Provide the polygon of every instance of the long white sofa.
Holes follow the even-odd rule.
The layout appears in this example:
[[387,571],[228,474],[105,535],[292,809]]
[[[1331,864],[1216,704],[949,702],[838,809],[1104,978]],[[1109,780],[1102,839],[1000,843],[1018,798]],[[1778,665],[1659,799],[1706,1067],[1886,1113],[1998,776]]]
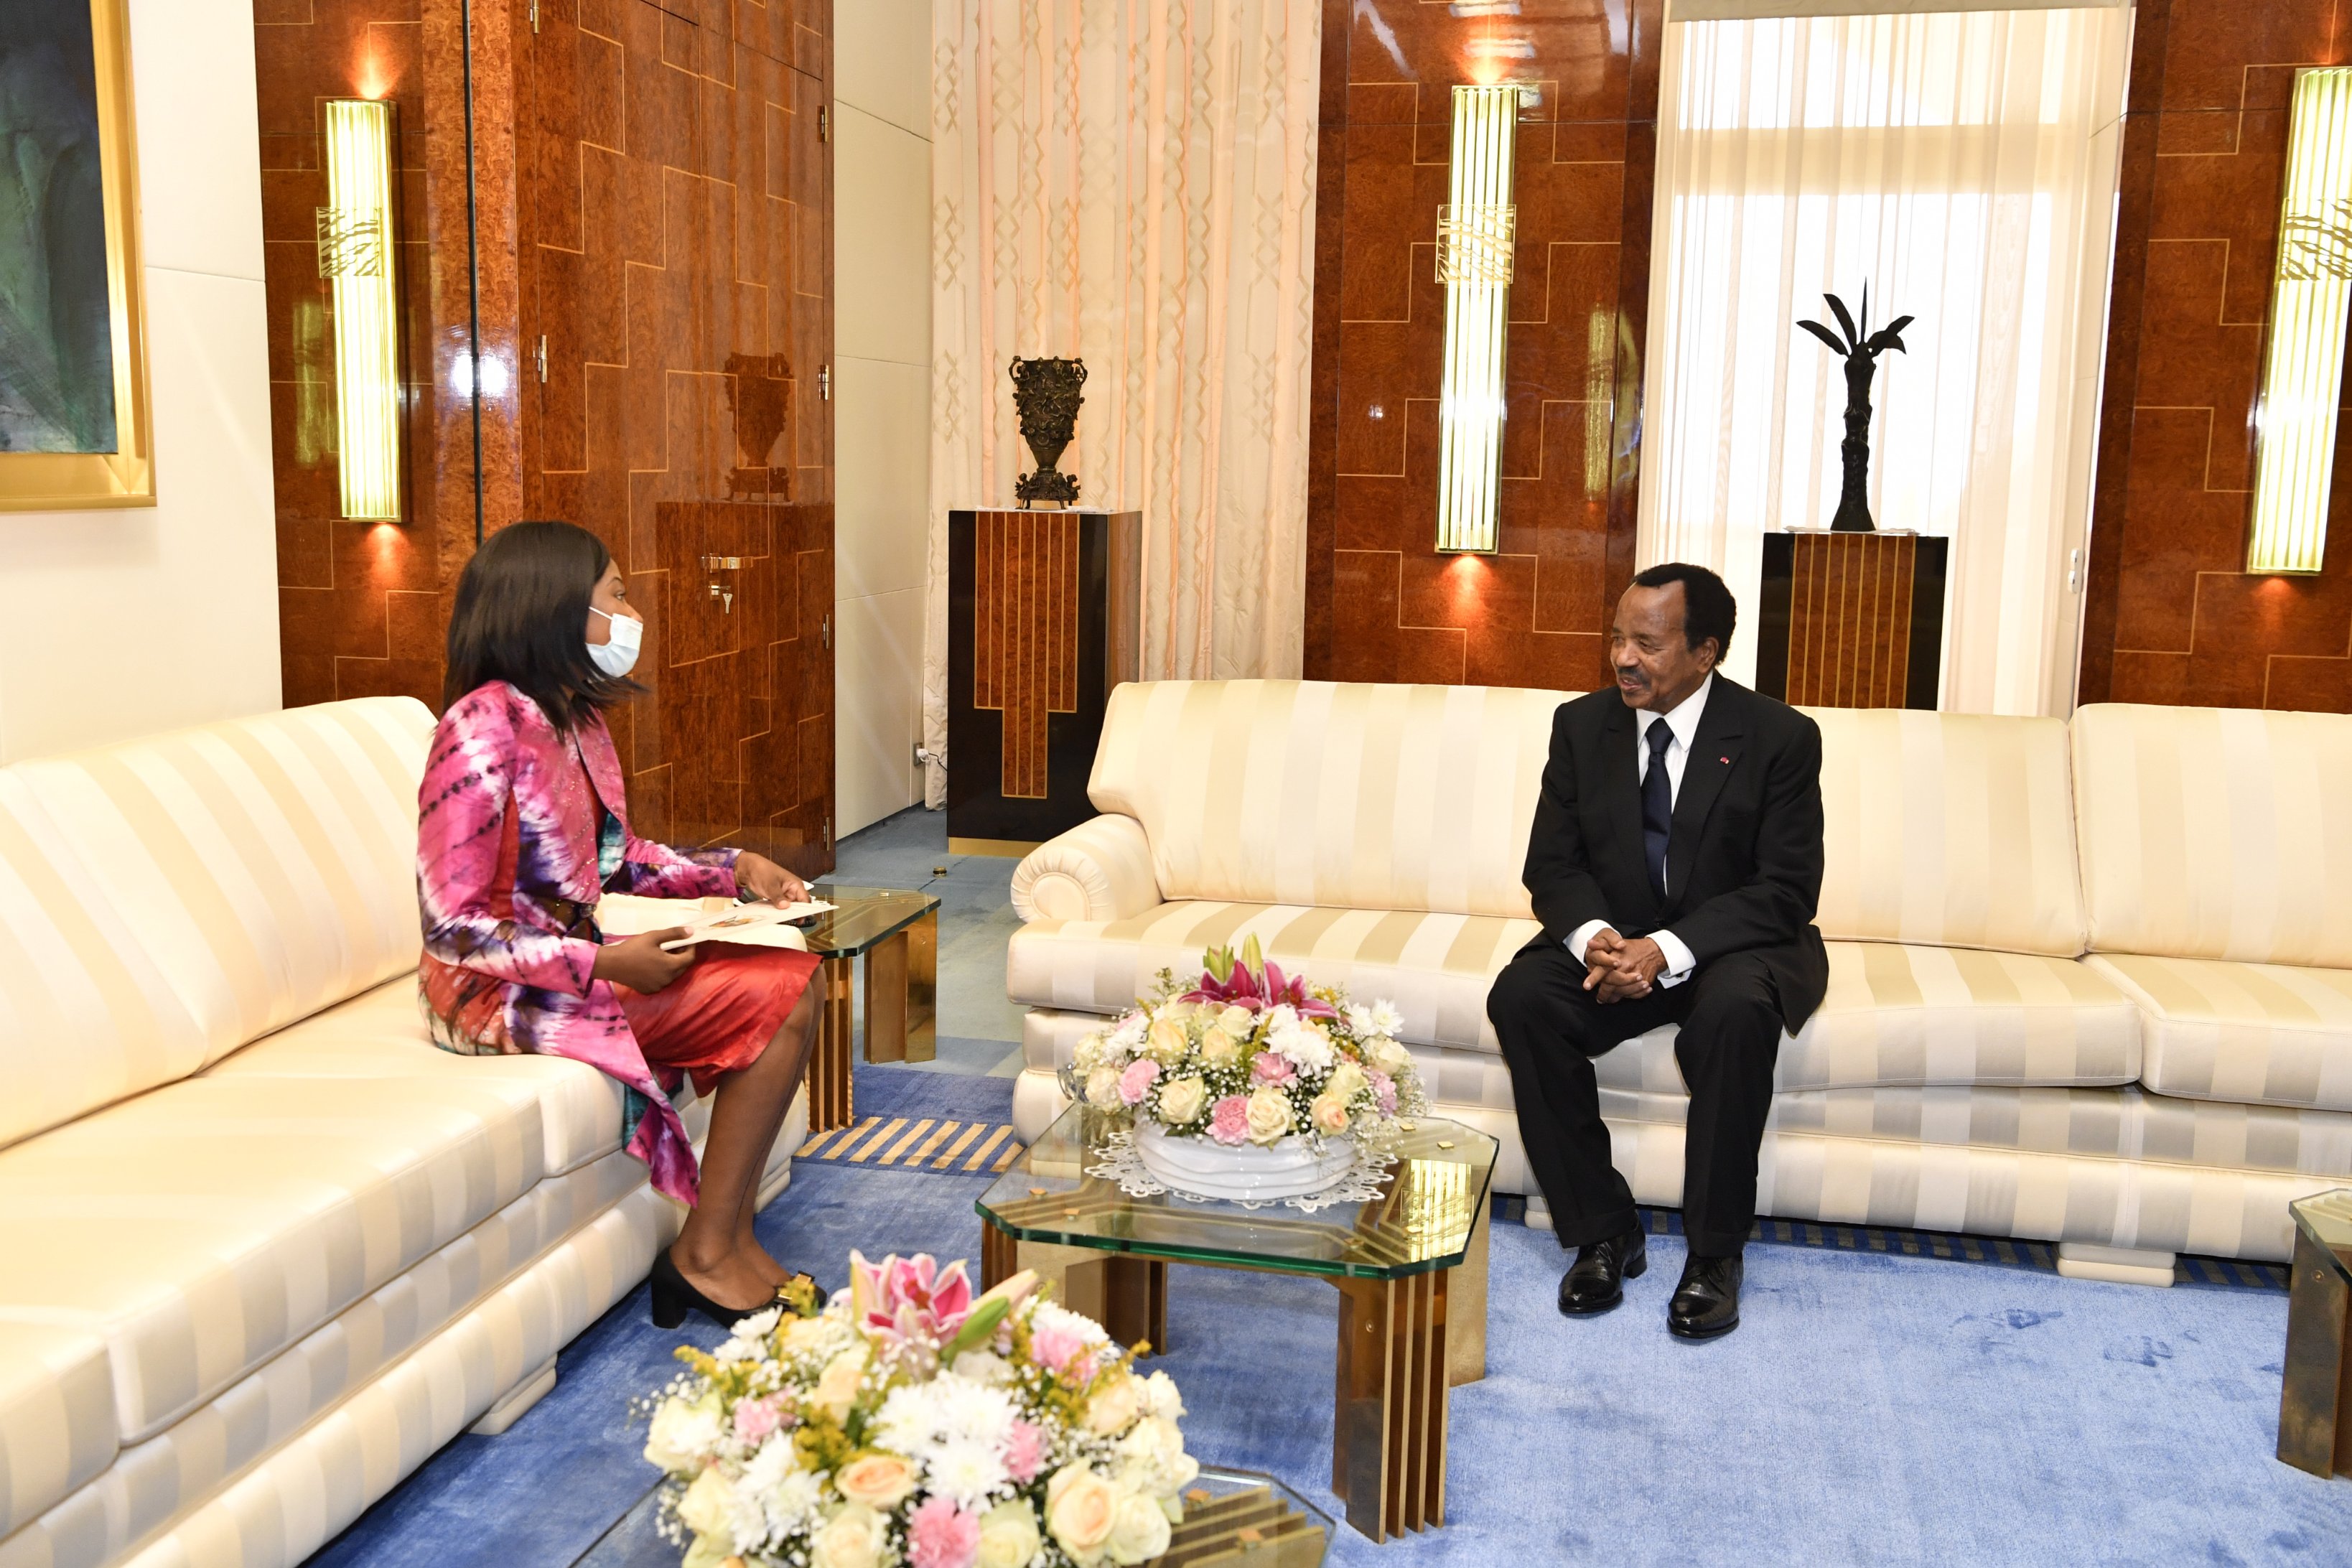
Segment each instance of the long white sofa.
[[[415,700],[383,698],[310,707],[0,771],[0,1568],[260,1568],[299,1562],[462,1429],[497,1426],[551,1385],[555,1352],[640,1280],[681,1217],[622,1149],[621,1092],[592,1068],[551,1057],[460,1058],[431,1047],[419,1018],[414,974],[420,942],[414,879],[415,800],[433,717]],[[771,1163],[764,1194],[782,1189],[806,1124],[797,1105]]]
[[[1779,1216],[2054,1240],[2068,1273],[2168,1281],[2176,1252],[2284,1260],[2292,1249],[2287,1202],[2352,1177],[2352,717],[2097,705],[2063,721],[1823,709],[1827,868],[1818,918],[1832,973],[1823,1006],[1780,1051],[1759,1198]],[[1485,997],[1495,973],[1537,931],[1519,877],[1559,690],[1234,680],[1138,683],[1114,691],[1089,789],[1100,815],[1034,850],[1015,871],[1008,994],[1029,1007],[1014,1121],[1033,1138],[1063,1105],[1054,1075],[1081,1036],[1129,1004],[1163,965],[1184,973],[1207,947],[1255,933],[1272,958],[1362,997],[1393,997],[1439,1109],[1500,1139],[1499,1191],[1532,1193]],[[1641,1202],[1679,1204],[1685,1098],[1666,1028],[1628,1043],[1598,1062],[1617,1159]]]

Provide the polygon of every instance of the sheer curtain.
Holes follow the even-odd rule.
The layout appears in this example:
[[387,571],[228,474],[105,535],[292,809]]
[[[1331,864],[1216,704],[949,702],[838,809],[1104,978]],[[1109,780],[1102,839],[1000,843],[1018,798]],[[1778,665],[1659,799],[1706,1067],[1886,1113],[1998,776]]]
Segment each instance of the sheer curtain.
[[[925,668],[927,746],[946,750],[947,510],[976,503],[1011,505],[1014,477],[1033,465],[1018,437],[1007,366],[1013,355],[1079,355],[1089,370],[1074,446],[1058,465],[1082,481],[1082,505],[1143,511],[1143,678],[1296,677],[1301,666],[1321,5],[1305,0],[934,0],[932,525]],[[939,805],[944,780],[931,769],[929,795]]]
[[[1952,538],[1941,701],[1950,710],[2062,714],[2071,707],[2078,601],[2069,573],[2085,530],[2129,10],[2105,8],[1682,22],[1667,27],[1662,96],[1645,466],[1639,517],[1639,561],[1693,560],[1721,571],[1744,605],[1756,605],[1765,531],[1826,526],[1838,500],[1844,388],[1840,363],[1795,321],[1833,322],[1821,296],[1832,291],[1855,309],[1866,282],[1873,329],[1906,313],[1906,353],[1882,354],[1873,394],[1871,510],[1878,526]],[[1753,636],[1736,640],[1727,672],[1752,679]]]

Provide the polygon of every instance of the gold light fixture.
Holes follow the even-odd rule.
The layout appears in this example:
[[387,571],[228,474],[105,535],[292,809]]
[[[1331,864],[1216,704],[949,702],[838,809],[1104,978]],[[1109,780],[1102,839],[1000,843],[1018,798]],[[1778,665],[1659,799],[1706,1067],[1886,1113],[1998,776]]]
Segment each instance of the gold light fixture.
[[2294,85],[2281,231],[2257,418],[2256,473],[2246,570],[2261,574],[2313,574],[2323,567],[2347,337],[2347,311],[2352,305],[2352,68],[2301,69]]
[[319,273],[331,283],[334,337],[336,418],[342,516],[353,519],[397,521],[403,515],[397,283],[393,221],[392,105],[378,100],[327,100],[324,143],[330,205],[316,210]]
[[1516,85],[1454,87],[1448,203],[1439,213],[1436,276],[1445,290],[1444,360],[1442,389],[1437,549],[1442,552],[1492,552],[1496,548],[1499,460],[1505,415],[1505,353],[1517,219],[1512,190],[1513,157],[1522,89]]

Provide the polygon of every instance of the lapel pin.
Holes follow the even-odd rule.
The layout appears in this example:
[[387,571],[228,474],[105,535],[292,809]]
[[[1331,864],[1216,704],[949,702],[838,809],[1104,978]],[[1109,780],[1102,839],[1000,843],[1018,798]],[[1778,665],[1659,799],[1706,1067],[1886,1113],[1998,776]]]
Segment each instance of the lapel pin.
[[1719,757],[1719,763],[1727,765],[1731,760],[1727,755]]

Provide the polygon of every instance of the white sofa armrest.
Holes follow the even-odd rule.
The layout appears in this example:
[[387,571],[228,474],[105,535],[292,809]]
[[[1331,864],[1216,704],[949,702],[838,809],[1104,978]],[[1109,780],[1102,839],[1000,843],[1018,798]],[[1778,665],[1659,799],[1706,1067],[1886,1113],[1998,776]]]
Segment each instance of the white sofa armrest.
[[1042,920],[1116,921],[1139,914],[1162,902],[1144,828],[1134,817],[1112,814],[1097,816],[1041,845],[1022,861],[1012,878],[1011,897],[1015,910],[1024,923]]

